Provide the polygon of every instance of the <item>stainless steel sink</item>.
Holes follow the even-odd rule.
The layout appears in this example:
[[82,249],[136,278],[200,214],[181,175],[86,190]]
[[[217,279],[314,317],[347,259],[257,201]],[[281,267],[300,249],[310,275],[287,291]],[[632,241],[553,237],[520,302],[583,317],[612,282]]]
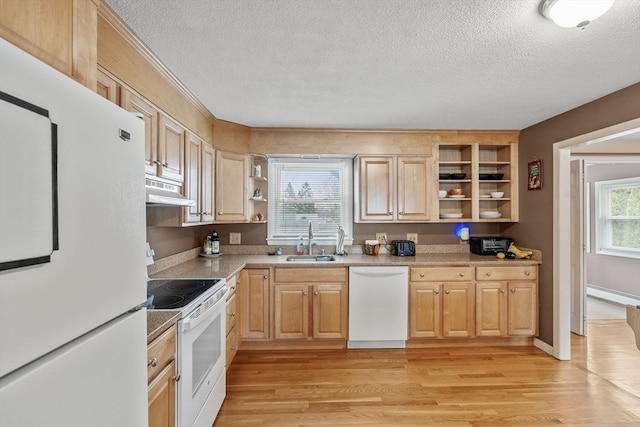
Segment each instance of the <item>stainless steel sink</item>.
[[331,262],[336,260],[335,256],[329,255],[293,255],[287,257],[285,261],[302,262]]

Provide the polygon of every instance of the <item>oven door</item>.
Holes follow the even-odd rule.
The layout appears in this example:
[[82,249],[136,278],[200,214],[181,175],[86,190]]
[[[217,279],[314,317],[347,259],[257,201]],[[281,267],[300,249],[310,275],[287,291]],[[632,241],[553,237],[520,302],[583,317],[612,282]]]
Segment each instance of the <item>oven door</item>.
[[225,333],[226,327],[225,300],[224,296],[227,291],[225,286],[212,296],[206,299],[194,310],[178,322],[178,362],[180,379],[178,383],[177,401],[178,405],[178,427],[191,427],[201,425],[211,426],[226,394],[225,373]]

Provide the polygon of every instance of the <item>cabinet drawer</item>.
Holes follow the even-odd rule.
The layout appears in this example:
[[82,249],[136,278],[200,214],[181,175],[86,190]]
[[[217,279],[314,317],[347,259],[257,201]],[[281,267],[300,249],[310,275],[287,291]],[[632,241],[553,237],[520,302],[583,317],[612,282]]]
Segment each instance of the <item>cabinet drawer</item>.
[[237,299],[235,294],[227,301],[226,308],[226,335],[228,335],[232,328],[236,326],[237,310]]
[[510,267],[476,267],[476,280],[537,280],[537,266],[514,266]]
[[166,331],[152,342],[148,347],[147,353],[148,373],[148,383],[152,382],[159,373],[175,358],[176,346],[176,327],[174,325]]
[[240,335],[239,328],[236,327],[231,330],[227,336],[226,340],[225,365],[227,369],[228,369],[234,357],[238,350],[240,343]]
[[428,267],[426,268],[411,268],[410,273],[410,282],[433,281],[466,281],[473,280],[473,267]]
[[307,283],[312,282],[324,283],[331,282],[339,282],[343,283],[347,281],[347,268],[275,268],[275,282],[279,283],[288,282],[303,282]]
[[234,295],[235,295],[237,287],[237,280],[235,275],[228,280],[226,282],[226,286],[228,290],[227,295],[226,297],[228,302]]

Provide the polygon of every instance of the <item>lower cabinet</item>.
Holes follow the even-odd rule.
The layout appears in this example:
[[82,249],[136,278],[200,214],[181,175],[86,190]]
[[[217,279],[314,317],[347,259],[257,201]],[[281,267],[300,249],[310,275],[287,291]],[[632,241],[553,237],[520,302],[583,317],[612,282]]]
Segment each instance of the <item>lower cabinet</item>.
[[271,337],[270,330],[270,316],[269,269],[244,269],[241,273],[240,278],[242,286],[241,297],[242,327],[241,336],[242,339],[268,339]]
[[175,426],[176,409],[176,364],[175,360],[176,346],[176,328],[174,325],[148,345],[148,414],[150,427],[171,427]]
[[537,266],[515,266],[513,267],[477,267],[476,272],[477,287],[476,292],[476,335],[481,336],[535,336],[538,331],[538,317]]
[[348,305],[348,297],[347,272],[346,268],[305,268],[299,269],[275,268],[274,297],[274,338],[278,340],[295,339],[347,339]]
[[473,267],[425,267],[423,268],[410,268],[410,293],[409,334],[410,338],[431,338],[474,337],[474,298]]
[[238,279],[238,277],[234,276],[227,281],[227,286],[229,290],[227,295],[226,308],[226,349],[225,366],[227,370],[232,362],[240,346],[242,337],[240,331],[241,327],[239,326],[241,322],[239,298],[241,294],[241,289],[242,278]]

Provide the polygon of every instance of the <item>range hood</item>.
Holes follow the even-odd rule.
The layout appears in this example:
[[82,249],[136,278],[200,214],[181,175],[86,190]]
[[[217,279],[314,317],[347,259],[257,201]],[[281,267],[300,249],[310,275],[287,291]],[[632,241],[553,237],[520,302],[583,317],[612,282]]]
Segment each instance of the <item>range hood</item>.
[[191,207],[196,205],[195,201],[188,199],[181,194],[179,186],[160,181],[154,179],[146,178],[146,182],[145,186],[146,190],[146,201],[147,207],[177,206],[178,207]]

